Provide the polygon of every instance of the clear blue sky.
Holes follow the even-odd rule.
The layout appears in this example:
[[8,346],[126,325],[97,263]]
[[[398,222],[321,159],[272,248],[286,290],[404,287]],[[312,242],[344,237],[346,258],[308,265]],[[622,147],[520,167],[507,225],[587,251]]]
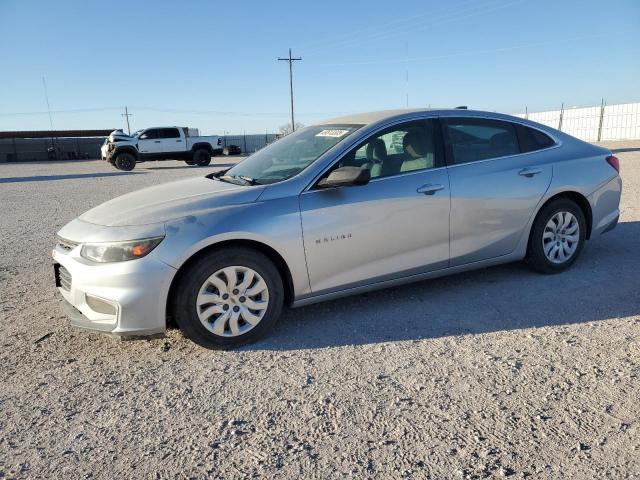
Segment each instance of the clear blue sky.
[[217,2],[207,1],[44,1],[0,0],[0,130],[49,129],[42,79],[45,75],[55,129],[123,127],[122,108],[127,104],[133,113],[132,128],[169,124],[197,126],[205,133],[274,131],[289,120],[288,72],[286,63],[275,61],[290,48],[304,59],[293,66],[297,120],[307,123],[344,113],[404,107],[408,96],[410,107],[468,105],[473,108],[511,113],[557,109],[563,101],[568,106],[598,104],[603,96],[610,103],[640,101],[640,0],[475,0],[429,1],[411,0],[354,2],[326,0],[320,2],[294,1]]

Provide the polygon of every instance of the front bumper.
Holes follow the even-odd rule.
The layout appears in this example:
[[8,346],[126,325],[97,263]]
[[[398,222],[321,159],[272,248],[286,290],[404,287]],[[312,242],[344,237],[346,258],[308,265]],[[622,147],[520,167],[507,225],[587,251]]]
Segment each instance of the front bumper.
[[51,253],[55,262],[61,266],[56,269],[64,271],[64,280],[58,288],[65,301],[62,307],[74,326],[85,329],[116,335],[151,335],[164,332],[166,325],[166,304],[169,287],[176,270],[153,257],[153,252],[146,257],[131,261],[103,264],[95,264],[80,257],[80,245],[69,252],[57,247]]

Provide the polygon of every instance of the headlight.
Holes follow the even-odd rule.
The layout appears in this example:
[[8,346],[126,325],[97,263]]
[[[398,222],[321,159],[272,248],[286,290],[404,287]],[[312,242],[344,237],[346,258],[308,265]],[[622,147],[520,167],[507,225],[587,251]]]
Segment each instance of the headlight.
[[106,263],[126,261],[144,257],[148,254],[162,241],[164,237],[156,237],[152,238],[120,242],[88,243],[83,245],[81,251],[81,256],[92,261],[102,263]]

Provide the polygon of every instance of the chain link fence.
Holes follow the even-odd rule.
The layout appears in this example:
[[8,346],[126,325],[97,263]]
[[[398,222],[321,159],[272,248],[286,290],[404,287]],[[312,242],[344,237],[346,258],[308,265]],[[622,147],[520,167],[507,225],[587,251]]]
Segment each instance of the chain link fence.
[[225,147],[232,145],[238,146],[243,154],[251,154],[278,139],[282,135],[265,133],[266,134],[260,134],[226,135],[222,136],[223,145]]

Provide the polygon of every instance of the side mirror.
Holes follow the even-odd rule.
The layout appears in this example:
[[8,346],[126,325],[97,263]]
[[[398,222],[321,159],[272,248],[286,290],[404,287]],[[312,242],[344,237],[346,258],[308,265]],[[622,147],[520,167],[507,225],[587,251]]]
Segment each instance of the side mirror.
[[320,180],[317,185],[320,188],[327,188],[349,186],[353,186],[366,185],[371,180],[370,170],[359,167],[351,166],[345,166],[337,169],[330,173],[329,176]]

